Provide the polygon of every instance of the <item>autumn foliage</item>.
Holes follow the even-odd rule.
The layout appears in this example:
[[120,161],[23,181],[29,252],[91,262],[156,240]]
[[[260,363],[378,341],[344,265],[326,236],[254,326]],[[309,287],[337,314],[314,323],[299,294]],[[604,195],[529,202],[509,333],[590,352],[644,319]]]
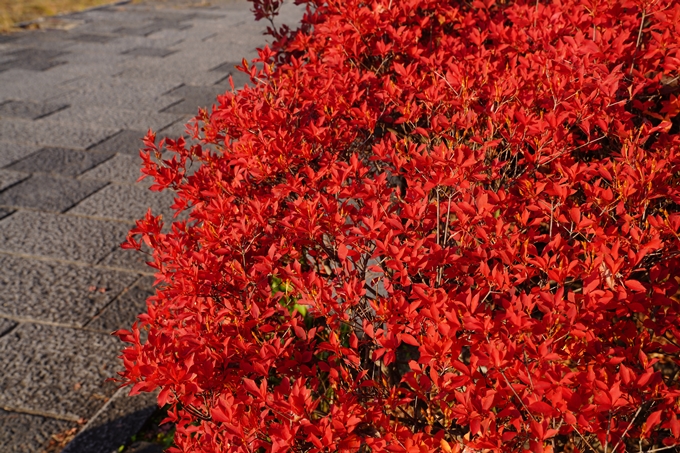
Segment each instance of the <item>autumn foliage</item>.
[[[171,405],[169,419],[177,423],[174,452],[544,452],[648,452],[680,444],[680,301],[680,2],[673,0],[471,0],[310,0],[300,30],[272,29],[277,44],[260,52],[259,66],[243,62],[253,81],[248,88],[219,96],[213,108],[199,113],[190,131],[197,144],[146,137],[144,173],[156,179],[152,190],[175,189],[175,209],[190,213],[165,231],[162,219],[148,214],[130,234],[126,247],[148,246],[159,284],[138,324],[117,334],[125,341],[123,381],[136,393],[160,388],[159,403]],[[256,0],[258,17],[273,17],[280,1]],[[161,160],[165,149],[175,153],[172,159]]]

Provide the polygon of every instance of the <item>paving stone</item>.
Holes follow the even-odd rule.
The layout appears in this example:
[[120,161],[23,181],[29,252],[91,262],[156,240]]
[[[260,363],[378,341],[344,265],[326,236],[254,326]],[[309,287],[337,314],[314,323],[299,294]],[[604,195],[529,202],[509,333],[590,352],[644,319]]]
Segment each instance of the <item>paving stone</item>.
[[35,145],[29,145],[4,141],[0,141],[0,167],[4,167],[24,158],[38,151],[39,147]]
[[[183,50],[189,50],[190,47],[205,46],[205,45],[212,46],[211,40],[215,37],[219,35],[220,31],[213,26],[218,23],[221,25],[223,21],[230,22],[225,18],[224,18],[218,22],[207,23],[201,20],[193,20],[190,22],[194,24],[193,28],[181,31],[182,35],[184,39],[182,43],[177,44],[176,48]],[[215,48],[213,50],[217,57],[221,58],[222,49]]]
[[2,54],[1,52],[4,47],[8,47],[9,46],[0,44],[0,63],[9,62],[7,61],[12,61],[13,59],[12,57],[5,54]]
[[[58,58],[64,55],[68,50],[70,43],[63,38],[68,36],[68,31],[49,29],[32,32],[17,33],[18,38],[13,44],[13,48],[20,51],[17,55],[21,57],[31,57],[41,59]],[[33,52],[35,51],[46,51],[44,52]]]
[[127,291],[121,295],[87,325],[88,329],[96,330],[104,332],[112,332],[124,328],[129,329],[132,324],[136,321],[139,314],[146,313],[147,309],[146,300],[154,294],[153,283],[155,278],[151,276],[143,278]]
[[125,153],[137,156],[139,155],[139,150],[145,147],[141,139],[146,135],[146,132],[131,130],[122,130],[91,148],[94,150],[106,152],[119,153]]
[[[187,124],[195,117],[192,115],[187,115],[183,117],[183,118],[164,129],[158,131],[157,138],[167,137],[169,138],[176,139],[181,136],[187,138],[188,136],[186,129]],[[197,109],[196,110],[192,113],[196,113]]]
[[[138,156],[123,154],[117,154],[110,159],[81,175],[79,179],[95,179],[105,181],[131,184],[135,184],[142,175],[141,170],[142,161]],[[148,177],[138,184],[147,186],[151,183],[152,179]],[[0,182],[2,179],[2,174],[0,171]]]
[[[157,393],[144,393],[131,397],[127,396],[129,389],[123,388],[118,390],[106,404],[86,425],[71,443],[66,446],[62,453],[109,453],[117,451],[119,446],[124,443],[140,430],[148,419],[157,409]],[[138,450],[138,453],[163,453],[163,448],[156,444],[157,449]]]
[[[66,81],[73,78],[72,71],[77,68],[67,65],[63,65],[46,72],[35,72],[19,68],[12,68],[3,72],[0,71],[0,100],[4,101],[11,100],[30,100],[36,102],[44,102],[62,93],[65,89],[60,85]],[[2,137],[7,137],[3,133]]]
[[173,211],[169,208],[174,202],[174,194],[168,191],[160,192],[153,192],[143,187],[128,185],[111,184],[82,201],[68,212],[72,214],[77,214],[103,218],[126,220],[133,221],[143,218],[150,206],[155,215],[162,214],[166,222],[172,221]]
[[66,109],[53,114],[49,118],[52,120],[72,124],[85,124],[96,125],[102,128],[125,129],[131,129],[135,127],[158,129],[173,123],[178,119],[178,115],[171,112],[166,113],[143,111],[132,109],[132,105],[125,109],[121,108],[110,108],[107,106],[81,106],[78,108]]
[[188,31],[191,27],[191,25],[187,25],[181,27],[163,28],[155,33],[150,37],[148,39],[153,41],[157,46],[160,42],[164,42],[167,44],[160,47],[172,47],[175,51],[174,47],[187,39]]
[[176,97],[182,97],[182,101],[172,105],[164,110],[166,112],[184,114],[197,114],[199,107],[204,108],[208,108],[217,103],[217,96],[223,94],[225,91],[218,86],[196,86],[184,85],[167,93],[168,95]]
[[[128,59],[124,55],[120,55],[120,50],[114,49],[109,49],[106,44],[94,44],[78,43],[78,53],[74,52],[63,59],[69,63],[51,70],[52,73],[59,73],[68,74],[68,78],[59,86],[65,88],[61,93],[68,94],[72,91],[79,89],[82,85],[86,84],[90,85],[104,79],[108,78],[124,69],[124,64]],[[67,97],[67,102],[74,104],[71,99]],[[130,46],[119,46],[124,50]],[[97,46],[100,48],[98,52],[96,50]],[[125,91],[119,90],[122,94]],[[131,89],[135,90],[136,86]],[[98,105],[94,103],[90,105]]]
[[194,19],[201,21],[222,21],[232,19],[234,18],[232,17],[237,15],[232,11],[230,11],[230,14],[196,14]]
[[[150,79],[154,72],[164,71],[163,67],[172,67],[174,76],[178,76],[182,83],[195,86],[211,86],[225,78],[226,74],[218,71],[209,71],[225,61],[230,61],[234,58],[252,58],[258,55],[250,52],[245,48],[239,52],[210,53],[205,51],[185,49],[162,60],[150,60],[149,64],[142,67],[138,67],[136,77]],[[189,47],[203,47],[212,48],[214,44],[206,45],[201,43]],[[179,48],[182,44],[176,44],[172,48]],[[224,44],[229,47],[234,44]]]
[[[137,48],[146,48],[163,49],[170,48],[180,40],[185,38],[186,31],[175,31],[175,33],[165,33],[161,30],[148,37],[140,36],[127,36],[119,35],[119,40],[107,46],[112,50],[117,47],[122,52],[128,51]],[[175,71],[166,71],[166,74],[170,74]],[[128,58],[128,61],[133,62],[136,60]],[[126,46],[126,49],[122,49],[122,46]]]
[[179,25],[183,25],[182,23],[190,20],[195,18],[199,15],[194,12],[176,11],[164,10],[158,10],[152,17],[153,22],[164,27],[170,28],[175,27]]
[[226,89],[222,91],[231,91],[231,87],[228,81],[231,76],[233,83],[236,90],[243,88],[246,84],[253,85],[249,75],[239,71],[235,70],[233,72],[229,72],[222,78],[215,83],[218,85],[220,85]]
[[138,274],[112,271],[99,268],[32,259],[0,254],[0,268],[4,269],[0,277],[0,315],[43,322],[52,322],[81,327],[88,323],[124,290],[132,285],[138,278]]
[[92,11],[81,13],[86,22],[79,30],[95,33],[111,33],[123,27],[140,27],[150,23],[145,14],[141,14],[136,11],[132,11],[126,8],[122,9],[119,8],[117,11],[106,11],[102,10]]
[[142,36],[148,36],[163,29],[161,26],[154,24],[147,25],[138,27],[122,27],[115,30],[114,29],[114,33],[119,34],[125,35]]
[[116,132],[117,128],[94,126],[90,123],[73,123],[54,121],[52,116],[34,121],[17,118],[6,118],[0,121],[0,137],[20,141],[27,145],[36,145],[86,149],[110,136]]
[[28,177],[28,174],[14,171],[4,170],[0,170],[0,191],[1,191],[15,184]]
[[81,180],[41,174],[37,174],[24,181],[0,193],[0,205],[7,207],[18,207],[36,209],[52,212],[63,212],[106,185],[106,182],[94,180]]
[[17,101],[11,100],[0,104],[0,116],[6,116],[33,119],[38,119],[49,115],[63,109],[64,109],[70,106],[67,104],[60,104],[38,103],[27,101]]
[[44,49],[29,48],[25,49],[20,49],[9,52],[3,53],[17,59],[44,60],[48,60],[57,58],[66,54],[66,51]]
[[18,324],[16,322],[9,319],[3,318],[0,317],[0,337],[1,337],[6,334],[13,328]]
[[27,157],[7,167],[7,169],[16,171],[33,172],[39,172],[64,175],[69,176],[76,176],[92,168],[98,164],[112,157],[112,153],[88,151],[73,149],[53,147],[48,148],[46,147]]
[[191,114],[198,115],[199,107],[204,108],[208,108],[214,103],[200,102],[196,102],[192,100],[181,100],[176,103],[169,106],[164,109],[163,112],[173,113],[180,114]]
[[36,33],[26,32],[16,34],[18,39],[14,42],[9,51],[2,52],[11,55],[16,58],[49,59],[59,58],[68,52],[68,43],[62,40],[68,33],[58,30],[42,30]]
[[118,247],[101,261],[98,263],[102,266],[104,266],[144,273],[155,273],[155,269],[146,264],[147,261],[151,261],[152,257],[142,251],[123,249]]
[[298,28],[300,21],[305,13],[306,9],[306,6],[302,4],[297,5],[293,2],[283,2],[276,19],[277,26],[286,25],[292,29]]
[[114,48],[120,45],[120,40],[126,37],[119,34],[111,33],[107,28],[101,26],[94,28],[83,26],[79,27],[75,30],[70,30],[62,40],[62,43],[68,46],[67,49],[70,54],[60,56],[58,60],[63,60],[70,61],[71,54],[75,53],[82,52],[83,48],[88,49],[92,52],[97,50],[104,51],[109,48]]
[[54,434],[67,431],[78,426],[77,423],[40,416],[16,412],[12,412],[0,409],[0,450],[4,453],[16,453],[39,452],[43,451]]
[[119,367],[118,357],[122,344],[120,340],[110,335],[89,331],[37,324],[27,323],[21,325],[0,339],[0,368],[3,372],[0,376],[0,406],[38,412],[76,420],[80,418],[90,418],[115,392],[117,385],[104,380],[116,376],[115,370]]
[[[113,58],[109,55],[103,53],[94,61],[83,61],[85,56],[76,54],[71,57],[71,53],[67,59],[67,64],[61,65],[52,69],[46,73],[64,80],[58,83],[50,82],[52,86],[50,95],[46,97],[38,97],[37,100],[43,100],[51,102],[59,102],[65,96],[70,108],[75,108],[79,105],[71,100],[67,95],[82,84],[92,80],[93,79],[106,77],[118,70],[117,66],[121,60]],[[32,95],[22,97],[30,99],[35,99]],[[82,107],[89,104],[81,103],[79,106]],[[98,105],[94,102],[88,105]]]
[[184,31],[193,27],[193,25],[189,23],[176,23],[172,21],[165,23],[167,22],[158,21],[153,24],[161,28],[160,29],[159,32],[162,32],[166,30],[177,31]]
[[0,63],[0,73],[12,69],[22,69],[32,71],[45,71],[65,63],[63,61],[49,60],[44,60],[29,58],[22,58],[20,59],[12,60]]
[[[96,105],[105,106],[111,109],[131,110],[133,106],[138,111],[157,112],[177,100],[168,96],[161,96],[161,94],[177,86],[180,82],[168,80],[143,80],[137,79],[133,81],[119,76],[105,75],[99,78],[79,80],[63,85],[64,89],[63,93],[53,98],[54,102],[62,102],[71,104],[72,108]],[[120,72],[121,68],[110,69],[111,73]]]
[[0,251],[90,263],[94,264],[109,254],[121,244],[125,238],[129,229],[129,225],[115,222],[37,212],[23,211],[18,211],[12,215],[0,221]]
[[76,41],[91,43],[108,43],[116,37],[108,35],[93,34],[87,33],[82,33],[80,34],[75,34],[69,38]]
[[[185,82],[184,76],[180,74],[172,73],[165,74],[165,68],[174,66],[168,60],[172,56],[162,59],[144,59],[144,65],[137,64],[131,67],[129,66],[114,75],[132,85],[138,84],[138,81],[150,82],[158,79],[158,74],[163,72],[163,82],[172,82],[173,87]],[[130,62],[139,61],[136,59],[129,59]],[[156,63],[163,63],[161,64],[153,65]]]
[[[240,61],[243,56],[250,59],[257,57],[257,53],[256,49],[264,47],[271,39],[263,35],[267,27],[262,23],[253,22],[250,18],[244,18],[243,20],[236,22],[232,20],[231,23],[225,22],[214,22],[210,24],[210,29],[213,33],[217,33],[213,37],[206,39],[206,43],[210,44],[210,48],[219,50],[223,61]],[[188,46],[178,45],[178,48],[186,48]],[[199,53],[205,49],[195,48]],[[225,47],[216,47],[220,45]]]
[[16,36],[10,35],[0,34],[0,44],[3,44],[10,43],[16,40],[17,38]]
[[[205,75],[218,76],[221,74],[209,70],[227,61],[241,60],[244,56],[248,57],[246,48],[237,51],[236,49],[222,49],[223,43],[219,42],[211,43],[198,42],[186,43],[183,40],[172,44],[172,49],[178,49],[178,53],[171,55],[164,60],[154,60],[155,65],[166,63],[172,68],[173,73],[177,73],[181,74],[183,78],[191,74],[192,68],[194,73],[200,73],[205,72]],[[191,82],[192,85],[212,85],[209,83],[195,83]],[[240,55],[232,59],[228,58],[233,54]]]
[[167,49],[150,47],[138,47],[125,52],[123,53],[127,55],[150,57],[158,57],[162,58],[172,54],[177,51]]
[[236,69],[236,66],[241,66],[241,62],[224,62],[217,66],[210,69],[210,71],[228,73],[230,73],[235,72],[233,73],[239,72],[241,72]]

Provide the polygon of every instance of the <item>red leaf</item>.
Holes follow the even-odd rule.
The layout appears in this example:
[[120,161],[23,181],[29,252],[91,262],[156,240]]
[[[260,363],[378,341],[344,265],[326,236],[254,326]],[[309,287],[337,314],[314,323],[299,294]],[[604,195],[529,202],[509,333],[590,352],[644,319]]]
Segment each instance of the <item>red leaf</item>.
[[677,416],[674,412],[671,416],[670,422],[670,426],[671,432],[673,436],[676,440],[680,438],[680,423],[677,418]]
[[626,287],[630,289],[635,292],[646,292],[646,289],[641,283],[636,280],[626,280],[624,283]]
[[554,412],[554,408],[548,404],[542,401],[538,401],[533,403],[528,406],[531,412],[537,414],[544,416],[551,416]]
[[346,259],[348,251],[347,247],[343,244],[340,244],[338,247],[338,252],[337,250],[338,258],[342,261],[344,261]]
[[419,342],[411,335],[409,334],[404,333],[402,334],[401,335],[401,339],[403,342],[412,346],[420,346]]
[[662,410],[658,410],[651,413],[648,417],[645,424],[645,431],[646,433],[650,433],[654,428],[654,427],[660,423],[661,419]]

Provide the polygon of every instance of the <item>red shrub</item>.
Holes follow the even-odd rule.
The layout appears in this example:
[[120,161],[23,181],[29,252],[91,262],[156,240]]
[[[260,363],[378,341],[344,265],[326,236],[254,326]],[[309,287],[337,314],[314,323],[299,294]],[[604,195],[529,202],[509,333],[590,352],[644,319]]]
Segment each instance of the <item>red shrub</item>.
[[[450,1],[434,0],[312,0],[300,32],[280,31],[274,50],[260,51],[264,70],[250,69],[254,87],[218,97],[219,106],[198,116],[193,133],[201,144],[187,148],[183,139],[156,144],[153,134],[147,136],[144,172],[156,179],[155,189],[177,189],[176,209],[190,209],[190,221],[174,223],[166,235],[151,213],[131,232],[127,247],[151,246],[160,287],[132,332],[117,333],[126,341],[124,381],[136,392],[162,388],[158,403],[172,405],[170,419],[178,423],[175,452],[523,451],[634,451],[680,444],[679,386],[680,176],[680,3],[673,0]],[[276,1],[259,1],[258,14],[263,17],[276,10]],[[164,147],[177,153],[173,161],[157,162]],[[191,177],[186,169],[191,162],[201,166]]]

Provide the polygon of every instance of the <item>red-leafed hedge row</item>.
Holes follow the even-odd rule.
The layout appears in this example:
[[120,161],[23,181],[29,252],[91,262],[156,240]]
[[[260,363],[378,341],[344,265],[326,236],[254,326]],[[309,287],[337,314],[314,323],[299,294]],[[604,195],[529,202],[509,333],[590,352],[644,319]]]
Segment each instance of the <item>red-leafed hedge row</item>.
[[[262,66],[250,66],[252,87],[218,97],[218,106],[197,116],[193,133],[201,145],[187,146],[183,139],[156,144],[154,134],[147,135],[144,172],[156,179],[155,189],[176,189],[176,208],[189,210],[190,218],[163,234],[160,219],[149,214],[130,234],[127,247],[150,246],[160,286],[132,332],[117,332],[125,342],[123,380],[137,392],[161,388],[159,404],[171,404],[170,420],[177,421],[176,452],[499,452],[540,451],[598,452],[651,451],[679,444],[680,260],[680,2],[673,0],[444,1],[440,0],[311,0],[299,31],[278,30],[276,46],[260,51]],[[270,17],[281,2],[258,0],[255,7],[259,17]],[[158,161],[164,148],[177,153],[172,160]],[[188,164],[201,167],[190,176]]]

